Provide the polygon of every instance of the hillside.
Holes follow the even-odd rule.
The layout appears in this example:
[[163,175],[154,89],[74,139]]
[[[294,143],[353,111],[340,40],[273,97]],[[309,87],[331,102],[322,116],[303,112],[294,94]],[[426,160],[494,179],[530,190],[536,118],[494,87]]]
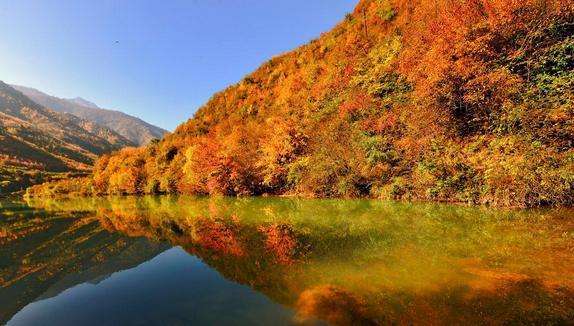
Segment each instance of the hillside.
[[43,106],[59,112],[68,113],[85,120],[108,128],[114,131],[137,145],[145,145],[153,139],[161,139],[168,131],[152,125],[140,119],[118,111],[102,109],[93,103],[81,98],[64,99],[48,95],[36,89],[22,86],[12,85],[12,86],[37,103]]
[[[332,30],[306,45],[270,60],[240,82],[217,94],[190,119],[162,140],[138,149],[129,149],[99,159],[92,178],[58,185],[72,192],[81,190],[97,194],[169,193],[173,192],[234,195],[287,194],[321,197],[368,197],[462,202],[509,206],[574,205],[574,2],[554,0],[439,1],[417,0],[361,0],[353,12]],[[54,184],[29,190],[30,195],[51,195]]]
[[19,189],[19,184],[27,185],[43,179],[35,172],[59,172],[90,169],[98,156],[124,147],[133,145],[129,140],[106,128],[81,119],[69,114],[63,114],[42,107],[8,85],[0,82],[0,193]]

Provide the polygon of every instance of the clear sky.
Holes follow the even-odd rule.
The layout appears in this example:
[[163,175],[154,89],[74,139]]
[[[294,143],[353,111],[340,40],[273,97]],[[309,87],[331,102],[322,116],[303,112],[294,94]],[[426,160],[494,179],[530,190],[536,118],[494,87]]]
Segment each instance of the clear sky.
[[271,57],[305,43],[331,28],[353,9],[358,0],[101,0],[93,1],[71,0],[0,0],[0,81],[37,88],[49,94],[66,98],[79,96],[92,101],[104,108],[118,109],[170,130],[191,117],[197,108],[207,101],[212,94],[237,81]]

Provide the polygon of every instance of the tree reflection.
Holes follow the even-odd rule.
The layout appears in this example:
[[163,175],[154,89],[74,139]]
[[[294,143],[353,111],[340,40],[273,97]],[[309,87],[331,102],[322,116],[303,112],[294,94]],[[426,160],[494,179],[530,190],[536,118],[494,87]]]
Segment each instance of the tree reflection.
[[508,324],[564,323],[574,318],[573,256],[568,251],[573,247],[568,235],[572,233],[572,223],[566,218],[571,211],[492,211],[483,209],[436,205],[420,205],[359,201],[318,201],[269,198],[249,199],[175,197],[171,198],[126,198],[99,199],[90,205],[80,202],[35,204],[48,209],[65,206],[73,210],[87,209],[108,232],[169,242],[200,258],[228,279],[247,285],[278,302],[297,309],[296,322],[302,323],[317,318],[337,325],[360,324],[454,324],[467,323]]

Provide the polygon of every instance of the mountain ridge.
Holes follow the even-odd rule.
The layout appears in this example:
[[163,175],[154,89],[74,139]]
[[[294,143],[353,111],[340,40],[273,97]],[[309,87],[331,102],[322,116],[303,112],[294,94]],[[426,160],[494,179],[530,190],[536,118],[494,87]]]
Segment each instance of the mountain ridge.
[[73,102],[77,104],[82,106],[89,107],[97,109],[100,109],[100,107],[94,103],[85,99],[81,97],[74,97],[76,98],[65,99],[68,101]]
[[113,130],[137,145],[144,145],[153,139],[160,138],[168,132],[166,130],[148,123],[141,119],[117,110],[104,109],[93,103],[80,97],[69,99],[61,98],[47,94],[37,89],[29,87],[17,85],[10,85],[20,91],[37,103],[45,107],[53,109],[56,111],[68,113],[103,126]]
[[0,81],[0,112],[2,116],[3,133],[8,137],[19,140],[44,151],[47,155],[58,156],[60,160],[70,160],[81,164],[77,165],[84,170],[99,155],[132,145],[128,140],[110,130],[91,123],[70,114],[56,112],[39,105],[17,90]]

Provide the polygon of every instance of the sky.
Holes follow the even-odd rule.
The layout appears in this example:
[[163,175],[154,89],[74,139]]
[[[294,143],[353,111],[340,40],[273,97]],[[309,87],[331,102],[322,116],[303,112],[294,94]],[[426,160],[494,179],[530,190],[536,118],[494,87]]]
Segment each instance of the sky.
[[116,109],[141,118],[148,122],[170,130],[186,120],[216,92],[240,80],[270,58],[308,42],[334,26],[353,10],[358,0],[108,0],[88,1],[66,0],[0,0],[0,81],[36,88],[51,95],[65,98],[82,97],[108,109]]

